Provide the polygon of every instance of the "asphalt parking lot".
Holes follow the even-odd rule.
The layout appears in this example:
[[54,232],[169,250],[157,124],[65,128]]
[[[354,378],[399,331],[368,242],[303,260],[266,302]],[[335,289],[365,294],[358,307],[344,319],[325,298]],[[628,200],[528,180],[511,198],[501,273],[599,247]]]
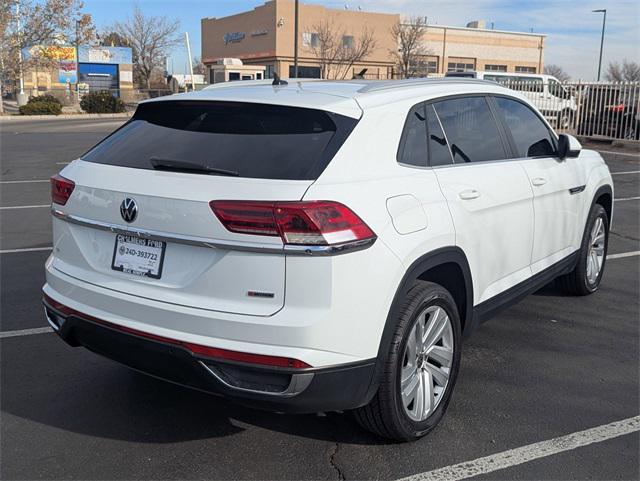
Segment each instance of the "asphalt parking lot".
[[[446,418],[430,436],[411,444],[391,444],[361,430],[348,414],[290,416],[266,413],[239,407],[224,400],[147,377],[84,350],[69,347],[46,329],[40,298],[44,277],[43,266],[51,246],[48,178],[121,124],[119,120],[1,121],[0,247],[1,479],[274,479],[283,480],[398,479],[469,461],[468,473],[472,475],[476,459],[639,416],[640,360],[640,151],[603,144],[588,144],[601,151],[614,175],[616,201],[605,276],[598,294],[582,298],[565,297],[553,287],[545,288],[487,323],[465,343],[460,376]],[[640,434],[638,430],[491,472],[475,479],[639,479]]]

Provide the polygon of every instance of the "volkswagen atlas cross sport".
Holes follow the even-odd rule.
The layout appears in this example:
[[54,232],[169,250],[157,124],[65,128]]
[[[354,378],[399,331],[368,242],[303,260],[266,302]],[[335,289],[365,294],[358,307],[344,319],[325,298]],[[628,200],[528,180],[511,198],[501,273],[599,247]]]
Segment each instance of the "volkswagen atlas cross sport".
[[607,167],[598,153],[583,149],[575,138],[556,134],[525,96],[492,82],[470,79],[407,80],[231,83],[197,92],[159,98],[140,104],[131,120],[52,178],[53,252],[46,264],[45,307],[50,326],[71,346],[82,346],[140,371],[192,388],[223,395],[246,405],[281,412],[353,411],[363,427],[397,441],[417,439],[435,427],[447,409],[458,372],[463,337],[499,310],[557,278],[566,291],[579,296],[596,292],[603,276],[612,211],[612,180]]

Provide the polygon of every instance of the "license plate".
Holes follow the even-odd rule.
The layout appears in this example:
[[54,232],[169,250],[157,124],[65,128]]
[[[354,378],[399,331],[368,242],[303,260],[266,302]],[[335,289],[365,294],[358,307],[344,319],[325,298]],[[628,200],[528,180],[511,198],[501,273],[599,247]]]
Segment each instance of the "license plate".
[[111,268],[115,270],[143,277],[148,277],[158,279],[161,277],[166,243],[161,241],[146,239],[128,235],[118,234],[116,238],[113,258]]

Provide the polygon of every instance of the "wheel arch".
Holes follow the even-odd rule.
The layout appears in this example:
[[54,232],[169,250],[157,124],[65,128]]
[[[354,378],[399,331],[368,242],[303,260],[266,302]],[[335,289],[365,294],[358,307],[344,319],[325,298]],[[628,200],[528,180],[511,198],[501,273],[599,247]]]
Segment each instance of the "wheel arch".
[[606,211],[609,222],[609,228],[612,224],[613,206],[613,188],[609,185],[603,185],[597,189],[594,195],[589,211],[590,212],[594,205],[597,204],[601,205]]
[[472,329],[473,297],[473,287],[471,273],[466,255],[459,247],[451,246],[437,249],[416,259],[407,270],[398,286],[386,319],[381,337],[377,355],[375,373],[369,393],[371,398],[375,394],[395,328],[399,310],[402,300],[416,280],[427,280],[441,285],[449,291],[454,299],[458,308],[462,325],[463,334],[468,335]]

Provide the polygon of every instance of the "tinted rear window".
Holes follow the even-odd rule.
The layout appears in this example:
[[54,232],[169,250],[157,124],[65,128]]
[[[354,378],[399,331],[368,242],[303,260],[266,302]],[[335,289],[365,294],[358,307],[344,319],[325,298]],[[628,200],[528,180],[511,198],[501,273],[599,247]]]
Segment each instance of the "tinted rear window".
[[319,110],[260,104],[231,102],[158,101],[140,105],[131,120],[84,155],[82,159],[90,162],[144,169],[153,169],[151,160],[184,162],[207,169],[234,172],[241,177],[292,180],[315,180],[325,168],[357,123],[355,119]]

